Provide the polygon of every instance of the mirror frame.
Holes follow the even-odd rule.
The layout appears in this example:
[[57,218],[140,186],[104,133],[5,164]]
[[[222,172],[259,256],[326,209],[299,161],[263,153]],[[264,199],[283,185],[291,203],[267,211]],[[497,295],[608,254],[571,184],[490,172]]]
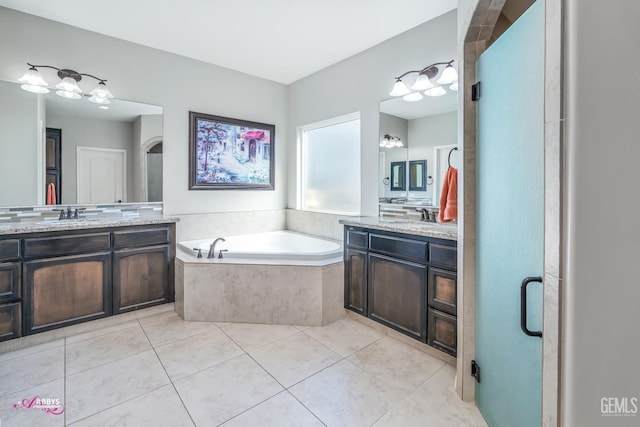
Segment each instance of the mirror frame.
[[[426,168],[427,170],[426,160],[413,160],[409,162],[409,191],[427,191],[426,182],[426,175],[427,177]],[[418,166],[422,166],[421,176],[422,185],[413,185],[414,182],[417,181],[418,176],[417,174]]]
[[[391,184],[390,191],[406,191],[406,162],[402,161],[398,162],[390,162],[390,168]],[[396,167],[398,167],[398,172],[396,177]],[[393,185],[397,181],[400,185]]]

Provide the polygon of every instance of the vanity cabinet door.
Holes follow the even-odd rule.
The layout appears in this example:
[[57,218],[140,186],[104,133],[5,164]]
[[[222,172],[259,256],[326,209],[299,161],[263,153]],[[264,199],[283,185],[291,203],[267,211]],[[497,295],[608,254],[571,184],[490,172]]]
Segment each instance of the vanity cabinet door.
[[345,308],[349,309],[363,315],[366,315],[367,291],[367,253],[362,251],[347,248],[345,254]]
[[23,303],[26,335],[47,330],[108,316],[111,312],[111,290],[110,286],[111,264],[111,252],[106,252],[25,261],[23,265],[24,289]]
[[22,336],[21,307],[21,302],[15,302],[13,303],[0,305],[0,342]]
[[15,262],[13,263],[0,263],[0,303],[13,301],[21,298],[21,287],[20,262]]
[[424,342],[426,341],[426,302],[427,270],[426,266],[419,264],[390,257],[369,253],[368,258],[369,276],[368,313],[369,317]]
[[169,302],[169,275],[170,245],[162,245],[144,248],[128,249],[114,251],[113,256],[114,264],[113,291],[113,310],[115,314]]

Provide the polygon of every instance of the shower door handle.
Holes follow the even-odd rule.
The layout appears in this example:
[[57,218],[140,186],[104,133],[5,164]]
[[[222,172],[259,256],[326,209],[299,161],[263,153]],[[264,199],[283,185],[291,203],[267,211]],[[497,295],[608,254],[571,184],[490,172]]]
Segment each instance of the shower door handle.
[[542,337],[542,331],[532,331],[528,329],[527,324],[527,287],[529,283],[536,282],[543,283],[542,277],[527,277],[522,281],[521,288],[521,328],[524,333],[529,336]]

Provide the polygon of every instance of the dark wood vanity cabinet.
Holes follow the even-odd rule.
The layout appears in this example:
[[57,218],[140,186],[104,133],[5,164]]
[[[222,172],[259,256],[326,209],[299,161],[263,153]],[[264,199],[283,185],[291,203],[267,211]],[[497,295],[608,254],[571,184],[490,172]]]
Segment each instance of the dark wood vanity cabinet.
[[408,261],[387,256],[370,253],[368,257],[369,263],[369,294],[368,317],[422,341],[426,340],[426,310],[425,306],[426,298],[426,271],[425,266]]
[[367,253],[356,249],[345,249],[345,270],[346,274],[345,281],[345,306],[350,309],[361,314],[366,315],[367,311]]
[[22,336],[22,306],[21,302],[22,294],[21,269],[22,265],[20,261],[20,239],[8,239],[0,240],[0,341],[15,338]]
[[25,335],[61,327],[81,322],[108,316],[110,312],[110,293],[111,256],[110,252],[95,253],[39,259],[24,262],[24,331]]
[[[11,239],[0,239],[0,341],[44,331],[154,305],[172,301],[174,297],[173,272],[173,261],[175,257],[175,224],[161,224],[150,226],[134,226],[92,230],[80,230],[25,234]],[[2,258],[3,253],[10,261]]]
[[168,286],[169,264],[170,251],[168,245],[146,248],[126,249],[115,251],[113,257],[114,265],[113,290],[113,310],[115,314],[138,309],[153,305],[169,302]]
[[456,274],[457,252],[455,241],[345,225],[345,307],[452,355],[456,355],[457,278]]
[[119,231],[113,233],[113,244],[114,248],[113,259],[113,310],[114,314],[135,310],[149,306],[168,302],[173,294],[172,280],[173,276],[173,264],[172,260],[175,255],[170,244],[172,240],[172,231],[166,227]]

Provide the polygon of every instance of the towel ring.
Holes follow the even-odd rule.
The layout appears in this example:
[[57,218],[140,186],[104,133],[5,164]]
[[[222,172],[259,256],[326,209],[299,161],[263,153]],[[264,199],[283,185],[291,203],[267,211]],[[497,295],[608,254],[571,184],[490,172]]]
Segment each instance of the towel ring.
[[455,147],[451,149],[448,155],[448,166],[451,167],[451,155],[453,152],[459,150],[457,149],[459,148]]

